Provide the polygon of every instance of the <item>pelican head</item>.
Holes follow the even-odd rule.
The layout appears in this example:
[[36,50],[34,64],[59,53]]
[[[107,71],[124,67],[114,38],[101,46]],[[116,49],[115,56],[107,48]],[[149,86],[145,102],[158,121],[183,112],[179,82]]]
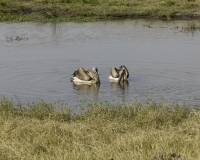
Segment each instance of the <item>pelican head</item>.
[[98,68],[97,67],[93,67],[93,69],[94,73],[98,73]]
[[96,83],[100,83],[100,81],[98,73],[98,68],[97,67],[93,67],[93,69],[94,75],[93,73],[93,78],[95,82]]

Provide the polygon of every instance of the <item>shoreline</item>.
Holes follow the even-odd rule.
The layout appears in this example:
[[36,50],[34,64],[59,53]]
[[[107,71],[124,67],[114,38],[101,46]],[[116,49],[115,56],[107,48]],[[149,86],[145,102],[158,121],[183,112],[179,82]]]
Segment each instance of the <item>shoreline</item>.
[[2,0],[0,3],[0,22],[5,22],[9,21],[16,22],[30,21],[51,22],[85,22],[104,21],[116,19],[137,18],[151,18],[163,20],[185,20],[200,19],[200,2],[193,0],[178,1],[172,0],[165,0],[161,1],[157,0],[145,0],[141,1],[135,0],[126,0],[128,1],[120,0],[108,0],[110,1],[102,0],[55,0],[51,1],[47,0],[34,0],[30,2],[26,0],[22,0],[14,2],[10,0]]
[[142,15],[123,15],[109,16],[105,18],[99,17],[61,17],[51,18],[45,19],[47,18],[41,19],[36,16],[37,17],[32,16],[22,15],[21,14],[19,19],[18,17],[19,15],[14,15],[10,14],[9,16],[0,14],[0,22],[42,22],[46,23],[51,22],[91,22],[108,21],[117,20],[136,19],[140,18],[141,19],[149,19],[162,20],[166,20],[168,21],[173,20],[200,20],[200,14],[186,15],[180,15],[164,16],[160,16]]

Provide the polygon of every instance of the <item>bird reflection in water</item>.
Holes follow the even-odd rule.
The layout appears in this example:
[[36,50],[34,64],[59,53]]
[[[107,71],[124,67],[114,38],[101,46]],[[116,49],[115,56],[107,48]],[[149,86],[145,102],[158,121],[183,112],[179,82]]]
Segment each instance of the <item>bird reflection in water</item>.
[[124,80],[126,81],[120,82],[118,83],[118,87],[119,85],[121,89],[124,90],[128,88],[129,84],[128,80]]
[[129,83],[127,79],[126,81],[125,81],[118,83],[113,82],[109,83],[111,84],[112,91],[113,89],[116,90],[114,89],[119,88],[123,91],[127,89],[129,85]]
[[127,98],[126,97],[126,95],[128,91],[129,84],[128,80],[126,80],[124,81],[119,83],[111,82],[110,85],[111,89],[111,93],[113,97],[118,97],[119,99],[119,97],[123,99]]
[[78,84],[78,85],[74,83],[72,83],[73,85],[74,90],[77,91],[76,93],[79,99],[79,100],[86,99],[98,100],[98,94],[100,85],[99,83],[95,84],[87,85],[89,84]]

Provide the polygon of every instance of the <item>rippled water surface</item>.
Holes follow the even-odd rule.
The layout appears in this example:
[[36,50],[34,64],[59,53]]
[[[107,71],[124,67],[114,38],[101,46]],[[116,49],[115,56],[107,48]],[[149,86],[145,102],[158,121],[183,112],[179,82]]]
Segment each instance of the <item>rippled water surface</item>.
[[[47,23],[0,23],[0,96],[4,96],[11,98],[16,96],[23,102],[30,102],[42,99],[46,101],[60,101],[68,103],[71,106],[75,106],[80,103],[79,100],[86,99],[98,99],[102,101],[111,101],[123,98],[129,101],[136,97],[144,101],[148,97],[158,100],[162,98],[172,101],[185,101],[189,100],[196,103],[200,102],[200,30],[188,31],[181,28],[189,22],[187,21],[129,20],[124,21],[101,22],[85,23],[61,23],[57,24]],[[70,82],[72,72],[81,67],[92,69],[93,66],[98,67],[101,81],[101,86],[86,86],[88,85],[76,86]],[[129,70],[130,74],[128,82],[124,87],[110,82],[108,78],[110,67],[114,66],[118,67],[122,64],[126,65]],[[20,41],[14,40],[16,36],[25,37],[29,38]],[[7,41],[5,37],[13,37],[13,41]],[[194,23],[200,23],[198,20]]]

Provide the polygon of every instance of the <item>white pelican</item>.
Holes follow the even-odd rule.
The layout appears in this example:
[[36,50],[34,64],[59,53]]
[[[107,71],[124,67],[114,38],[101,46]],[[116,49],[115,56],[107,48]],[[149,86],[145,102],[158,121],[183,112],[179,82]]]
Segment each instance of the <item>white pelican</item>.
[[129,77],[129,73],[127,68],[123,65],[122,65],[118,68],[120,69],[118,69],[114,67],[115,66],[111,67],[110,72],[110,76],[107,78],[109,78],[111,82],[118,82],[116,83],[124,82]]
[[98,71],[97,67],[93,67],[93,71],[91,71],[85,68],[80,68],[77,70],[72,74],[74,76],[71,79],[71,81],[75,83],[76,84],[95,84],[100,83],[99,74],[98,76]]

